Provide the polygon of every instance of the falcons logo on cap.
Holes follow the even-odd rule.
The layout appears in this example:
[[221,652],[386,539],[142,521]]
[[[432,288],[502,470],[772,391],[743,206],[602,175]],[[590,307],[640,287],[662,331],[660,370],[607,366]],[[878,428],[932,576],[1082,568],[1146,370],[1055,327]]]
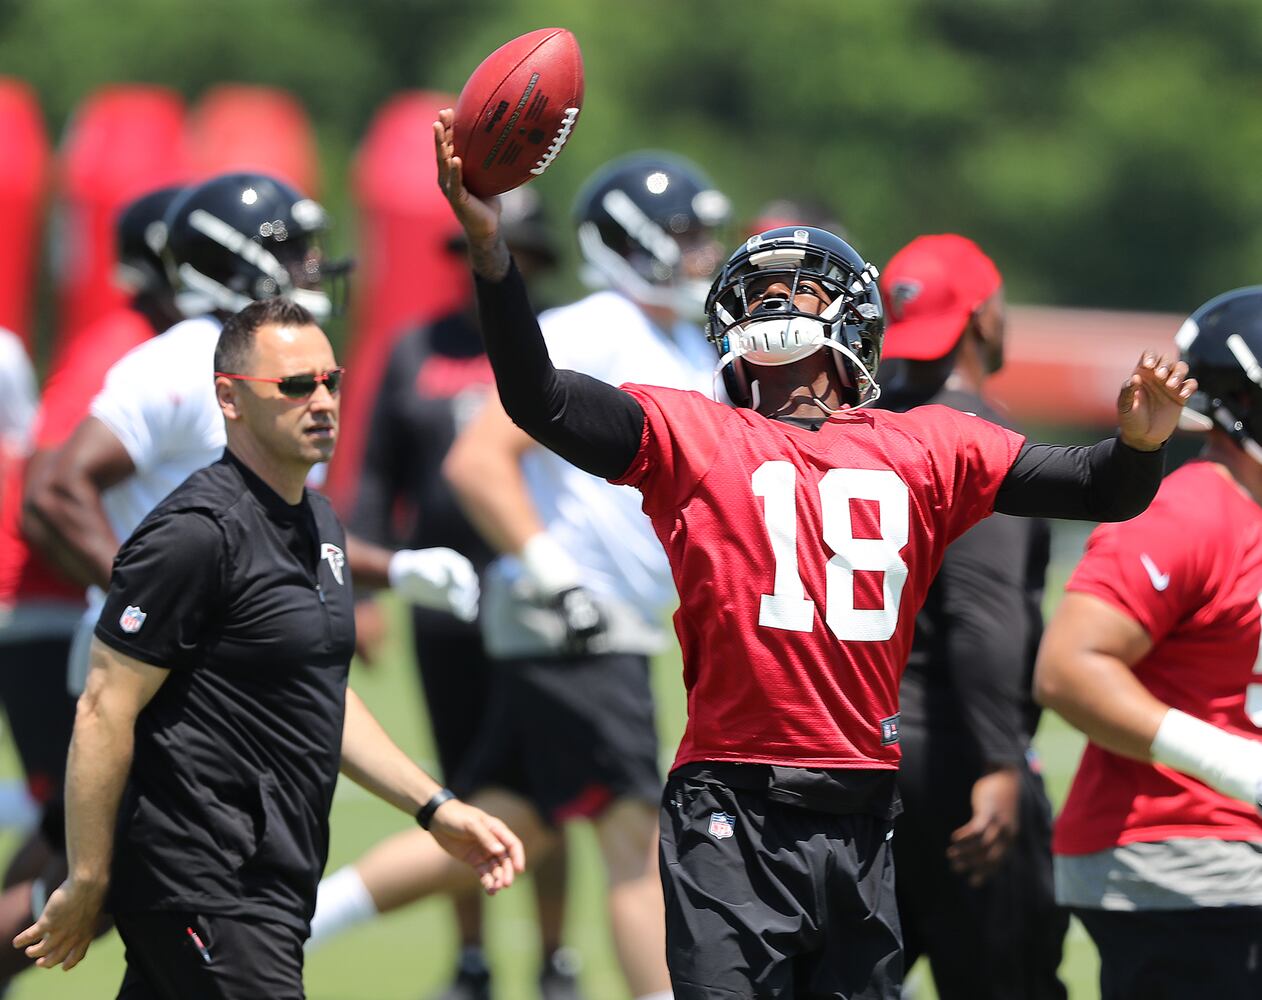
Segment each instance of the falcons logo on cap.
[[891,314],[895,320],[901,320],[906,307],[918,297],[923,289],[923,286],[920,282],[908,279],[900,279],[892,285],[890,293],[890,308]]

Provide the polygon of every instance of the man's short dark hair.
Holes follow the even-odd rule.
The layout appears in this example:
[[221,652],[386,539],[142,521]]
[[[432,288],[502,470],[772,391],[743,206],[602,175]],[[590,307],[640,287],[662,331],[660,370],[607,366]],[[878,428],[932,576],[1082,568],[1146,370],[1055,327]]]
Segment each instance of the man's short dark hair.
[[220,334],[214,356],[214,371],[241,374],[249,364],[255,334],[259,328],[269,325],[291,327],[312,325],[319,326],[314,317],[304,306],[282,297],[273,297],[251,303],[226,319]]

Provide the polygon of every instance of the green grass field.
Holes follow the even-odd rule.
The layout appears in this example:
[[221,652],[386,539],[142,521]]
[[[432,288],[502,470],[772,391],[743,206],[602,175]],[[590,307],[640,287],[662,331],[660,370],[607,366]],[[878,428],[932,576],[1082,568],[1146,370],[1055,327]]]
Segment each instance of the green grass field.
[[[455,937],[445,901],[433,900],[351,932],[309,957],[306,978],[309,1000],[420,1000],[447,980],[453,960]],[[628,1000],[609,942],[601,871],[591,831],[577,823],[572,830],[573,871],[567,938],[583,957],[582,979],[590,1000]],[[433,759],[417,685],[401,632],[396,630],[386,656],[371,671],[356,664],[351,682],[401,745],[429,767]],[[489,903],[488,944],[496,973],[496,1000],[534,1000],[538,950],[530,891],[519,885]],[[122,972],[122,947],[116,935],[111,934],[94,945],[85,962],[72,972],[32,970],[20,978],[6,1000],[91,1000],[114,997]],[[350,861],[379,838],[409,826],[411,821],[345,781],[341,783],[333,807],[330,870]],[[1082,738],[1052,716],[1045,718],[1037,742],[1044,759],[1049,790],[1056,804],[1062,800],[1082,745]],[[678,657],[667,654],[654,665],[664,763],[673,752],[684,723]],[[1097,996],[1095,950],[1083,931],[1075,925],[1068,938],[1062,973],[1074,1000],[1091,1000]],[[1084,538],[1080,530],[1060,533],[1049,590],[1051,606]],[[935,997],[924,969],[916,969],[910,978],[917,1000]],[[18,773],[12,753],[6,747],[2,774]],[[12,838],[0,845],[7,852]]]

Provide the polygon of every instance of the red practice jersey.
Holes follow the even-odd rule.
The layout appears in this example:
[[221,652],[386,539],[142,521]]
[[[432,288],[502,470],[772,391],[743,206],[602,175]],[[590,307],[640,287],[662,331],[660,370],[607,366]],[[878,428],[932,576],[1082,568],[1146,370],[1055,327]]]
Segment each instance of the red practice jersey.
[[688,697],[688,725],[674,766],[696,761],[729,761],[823,768],[895,769],[899,760],[897,723],[899,680],[909,652],[916,616],[949,543],[993,510],[995,496],[1025,439],[985,420],[938,405],[903,414],[865,409],[842,411],[816,432],[715,402],[697,393],[643,386],[624,386],[645,409],[644,433],[638,455],[621,481],[636,487],[668,556],[681,603],[675,617]]
[[[1102,599],[1139,623],[1153,640],[1151,652],[1133,668],[1137,678],[1160,701],[1239,736],[1257,740],[1262,719],[1262,510],[1213,464],[1194,461],[1169,476],[1146,512],[1127,522],[1101,526],[1091,536],[1083,559],[1066,588]],[[1211,837],[1228,840],[1262,840],[1262,820],[1254,809],[1172,769],[1126,759],[1088,743],[1055,830],[1054,853],[1069,855],[1092,853],[1125,844],[1189,837]]]
[[[33,446],[37,451],[60,447],[87,413],[92,399],[101,389],[106,373],[119,358],[151,337],[154,331],[141,315],[126,307],[109,312],[71,339],[54,362],[54,368],[45,386],[33,430]],[[15,463],[6,467],[0,505],[0,605],[31,599],[62,598],[72,600],[82,599],[83,590],[60,576],[30,549],[19,528],[23,466]]]

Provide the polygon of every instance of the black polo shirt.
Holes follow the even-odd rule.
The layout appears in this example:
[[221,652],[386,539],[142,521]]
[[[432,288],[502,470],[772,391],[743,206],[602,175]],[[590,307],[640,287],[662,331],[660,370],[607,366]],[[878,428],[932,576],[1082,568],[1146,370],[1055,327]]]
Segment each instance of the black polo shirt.
[[102,642],[136,659],[169,670],[171,674],[136,721],[134,761],[119,815],[109,903],[114,912],[180,910],[276,920],[307,931],[328,849],[328,817],[339,767],[348,669],[354,646],[353,600],[343,531],[324,497],[308,492],[292,507],[228,452],[222,460],[193,474],[146,517],[116,556],[109,592],[95,634]]

